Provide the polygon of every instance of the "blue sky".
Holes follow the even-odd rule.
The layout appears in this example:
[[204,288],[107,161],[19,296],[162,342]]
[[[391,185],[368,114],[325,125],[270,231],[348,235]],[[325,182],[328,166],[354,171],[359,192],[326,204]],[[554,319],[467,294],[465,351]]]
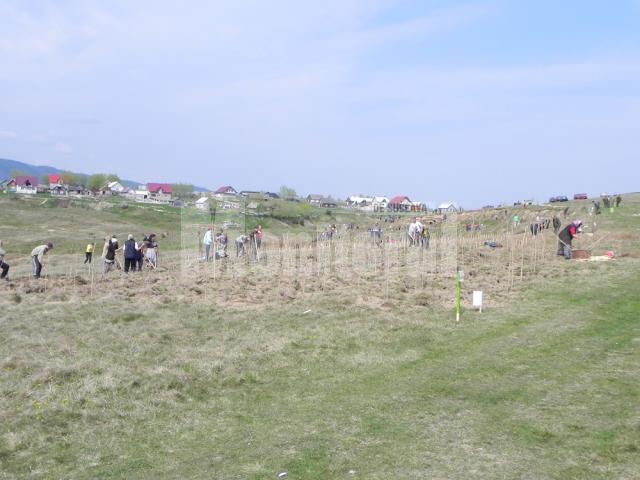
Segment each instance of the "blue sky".
[[0,157],[87,172],[111,172],[142,181],[188,182],[213,188],[229,183],[239,189],[276,190],[285,183],[301,193],[410,195],[411,199],[436,202],[454,200],[468,207],[560,194],[638,191],[640,167],[640,0],[596,1],[581,0],[457,1],[328,0],[322,2],[278,1],[137,1],[3,0],[0,11]]

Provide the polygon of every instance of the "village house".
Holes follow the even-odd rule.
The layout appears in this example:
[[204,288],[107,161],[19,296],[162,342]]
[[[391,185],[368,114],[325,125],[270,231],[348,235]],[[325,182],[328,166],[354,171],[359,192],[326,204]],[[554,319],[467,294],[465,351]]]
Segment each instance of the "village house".
[[11,192],[19,194],[24,194],[33,195],[38,193],[38,178],[34,176],[17,176],[7,182],[6,189],[7,192]]
[[388,198],[384,196],[376,196],[375,198],[374,196],[372,203],[373,211],[376,212],[383,212],[387,211],[389,202],[389,198]]
[[353,195],[347,198],[347,206],[352,208],[356,208],[363,211],[373,211],[373,202],[374,198],[371,196]]
[[86,187],[82,185],[71,185],[66,187],[68,196],[69,195],[78,196],[92,196],[93,192],[89,189]]
[[239,192],[239,196],[250,198],[254,198],[258,197],[264,200],[269,199],[275,199],[280,198],[278,194],[272,192],[256,191],[250,191],[244,190]]
[[53,196],[67,196],[68,194],[68,190],[66,185],[60,184],[51,184],[50,182],[49,187],[49,194]]
[[320,206],[321,201],[325,198],[323,195],[317,194],[309,194],[306,198],[307,202],[312,205],[319,206]]
[[236,201],[223,200],[219,205],[221,209],[226,210],[239,210],[240,208],[240,203]]
[[145,187],[141,186],[137,189],[129,189],[123,193],[123,196],[128,199],[138,202],[144,202],[148,201],[149,197],[149,191]]
[[262,192],[256,191],[252,191],[244,190],[239,192],[239,195],[245,197],[252,197],[261,196],[263,195]]
[[446,202],[439,205],[436,210],[438,214],[452,213],[456,213],[460,211],[459,207],[453,202]]
[[401,195],[400,196],[396,196],[391,199],[388,204],[388,210],[395,212],[407,212],[411,211],[412,203],[408,196]]
[[111,193],[113,195],[119,195],[124,194],[127,189],[118,181],[112,181],[107,184],[106,187]]
[[214,192],[214,196],[217,198],[222,199],[226,199],[235,198],[238,194],[238,192],[231,186],[221,186]]
[[161,183],[149,183],[145,186],[148,192],[148,200],[159,203],[170,203],[172,199],[172,194],[173,192],[171,184]]
[[195,207],[200,210],[207,211],[209,210],[210,202],[210,198],[209,198],[205,196],[200,197],[195,203]]
[[323,208],[338,208],[338,202],[332,198],[317,194],[310,194],[306,197],[306,201],[311,205]]
[[57,186],[60,186],[64,184],[62,177],[62,175],[58,174],[49,174],[48,177],[49,189],[51,189]]
[[322,208],[337,208],[338,204],[336,200],[335,200],[330,197],[324,197],[320,202],[319,206]]

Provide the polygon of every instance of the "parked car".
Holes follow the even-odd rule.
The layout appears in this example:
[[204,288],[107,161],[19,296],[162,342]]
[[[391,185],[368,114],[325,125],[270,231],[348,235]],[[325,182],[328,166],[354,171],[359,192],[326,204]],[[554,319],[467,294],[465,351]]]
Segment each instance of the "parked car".
[[496,208],[492,205],[486,205],[481,208],[483,209],[491,209]]
[[554,196],[556,197],[551,197],[549,200],[550,203],[561,202],[567,202],[568,200],[569,199],[565,196]]
[[574,200],[586,200],[588,199],[588,195],[585,193],[576,193],[578,194],[574,194]]

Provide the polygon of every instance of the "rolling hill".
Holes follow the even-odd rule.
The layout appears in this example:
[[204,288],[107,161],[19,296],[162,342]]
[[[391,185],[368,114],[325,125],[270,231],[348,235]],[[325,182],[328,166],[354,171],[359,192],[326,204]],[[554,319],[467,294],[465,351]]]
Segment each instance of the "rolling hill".
[[[63,170],[52,166],[34,165],[9,159],[0,158],[0,179],[10,178],[12,172],[18,171],[26,175],[30,175],[40,177],[44,175],[66,172]],[[144,181],[121,179],[121,183],[127,187],[136,187],[149,181],[153,181],[153,179],[148,179]],[[208,191],[210,190],[202,187],[193,186],[196,191]],[[87,177],[90,175],[85,173],[72,172],[80,177]],[[103,172],[106,173],[118,173],[116,172]]]

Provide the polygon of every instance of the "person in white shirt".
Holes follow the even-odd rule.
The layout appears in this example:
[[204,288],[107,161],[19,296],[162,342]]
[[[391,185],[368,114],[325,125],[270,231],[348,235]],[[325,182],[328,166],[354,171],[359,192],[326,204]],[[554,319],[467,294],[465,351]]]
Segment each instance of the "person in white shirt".
[[49,242],[49,243],[35,247],[32,251],[31,254],[33,266],[33,278],[40,278],[43,265],[43,260],[44,256],[49,250],[53,249],[53,244]]
[[417,223],[414,221],[409,224],[408,232],[409,246],[413,246],[416,242]]
[[205,233],[203,240],[203,242],[205,249],[205,261],[208,262],[210,258],[210,252],[212,243],[213,245],[213,240],[212,229],[210,226]]
[[422,246],[422,234],[425,227],[424,226],[419,220],[417,217],[415,220],[415,235],[414,239],[415,241],[414,245],[418,246]]
[[246,252],[245,247],[245,246],[249,241],[249,237],[246,235],[240,235],[240,236],[236,238],[235,242],[236,246],[236,257],[240,256],[244,256]]

